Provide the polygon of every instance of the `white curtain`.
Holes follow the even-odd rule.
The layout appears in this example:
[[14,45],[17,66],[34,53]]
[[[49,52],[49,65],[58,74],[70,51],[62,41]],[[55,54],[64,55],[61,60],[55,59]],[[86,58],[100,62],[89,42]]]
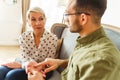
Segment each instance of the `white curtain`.
[[25,30],[26,32],[26,13],[30,6],[30,0],[22,0],[22,22],[23,20],[22,29],[22,34]]

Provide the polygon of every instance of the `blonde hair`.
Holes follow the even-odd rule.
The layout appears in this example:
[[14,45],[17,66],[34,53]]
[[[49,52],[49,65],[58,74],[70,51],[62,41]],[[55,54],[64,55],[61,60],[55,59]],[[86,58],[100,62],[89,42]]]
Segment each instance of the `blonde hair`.
[[30,9],[27,11],[27,15],[26,16],[28,19],[31,12],[35,12],[43,14],[43,15],[46,19],[45,12],[41,9],[43,8],[38,7],[34,7]]

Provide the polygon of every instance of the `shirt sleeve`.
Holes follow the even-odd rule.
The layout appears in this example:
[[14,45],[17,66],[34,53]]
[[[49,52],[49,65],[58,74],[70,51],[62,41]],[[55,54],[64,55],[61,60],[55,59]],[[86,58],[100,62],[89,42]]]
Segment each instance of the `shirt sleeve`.
[[25,68],[26,65],[29,61],[34,60],[29,57],[30,53],[29,55],[29,50],[26,44],[26,40],[25,40],[24,36],[21,35],[19,38],[20,50],[22,58],[22,68]]
[[110,59],[106,58],[104,60],[104,58],[90,59],[90,58],[82,62],[82,64],[80,63],[78,63],[79,71],[80,72],[78,72],[80,77],[79,80],[112,80],[110,78],[110,74],[112,77],[112,73],[115,72],[113,70],[115,69],[115,65],[112,64],[114,64],[112,60],[109,58]]
[[58,40],[56,35],[52,34],[51,33],[52,37],[51,35],[50,40],[48,44],[49,44],[49,52],[47,56],[47,58],[56,58],[57,53],[56,52],[57,46],[57,42]]

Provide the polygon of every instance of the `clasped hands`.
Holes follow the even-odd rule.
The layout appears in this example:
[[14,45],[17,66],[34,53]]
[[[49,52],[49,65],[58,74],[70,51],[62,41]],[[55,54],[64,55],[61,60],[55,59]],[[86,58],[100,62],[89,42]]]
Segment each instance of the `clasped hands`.
[[[58,61],[56,59],[46,58],[45,61],[44,61],[40,63],[38,63],[34,61],[30,61],[28,65],[26,67],[26,72],[28,75],[28,79],[30,80],[45,80],[43,79],[47,76],[45,75],[48,71],[49,72],[58,68],[59,64],[58,66]],[[38,78],[39,79],[37,79],[37,78]]]

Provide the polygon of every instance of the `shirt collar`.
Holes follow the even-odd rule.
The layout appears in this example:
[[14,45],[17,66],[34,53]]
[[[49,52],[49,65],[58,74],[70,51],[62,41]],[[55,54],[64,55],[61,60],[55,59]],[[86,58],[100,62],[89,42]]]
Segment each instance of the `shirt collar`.
[[82,46],[87,45],[85,44],[91,43],[100,38],[106,35],[105,34],[103,27],[102,27],[98,29],[92,33],[82,38],[79,36],[77,39],[77,43]]
[[[45,30],[44,29],[43,35],[40,37],[42,38],[46,35],[47,31]],[[32,30],[31,32],[30,35],[31,33],[31,38],[34,39],[34,35],[32,34],[34,34]]]

